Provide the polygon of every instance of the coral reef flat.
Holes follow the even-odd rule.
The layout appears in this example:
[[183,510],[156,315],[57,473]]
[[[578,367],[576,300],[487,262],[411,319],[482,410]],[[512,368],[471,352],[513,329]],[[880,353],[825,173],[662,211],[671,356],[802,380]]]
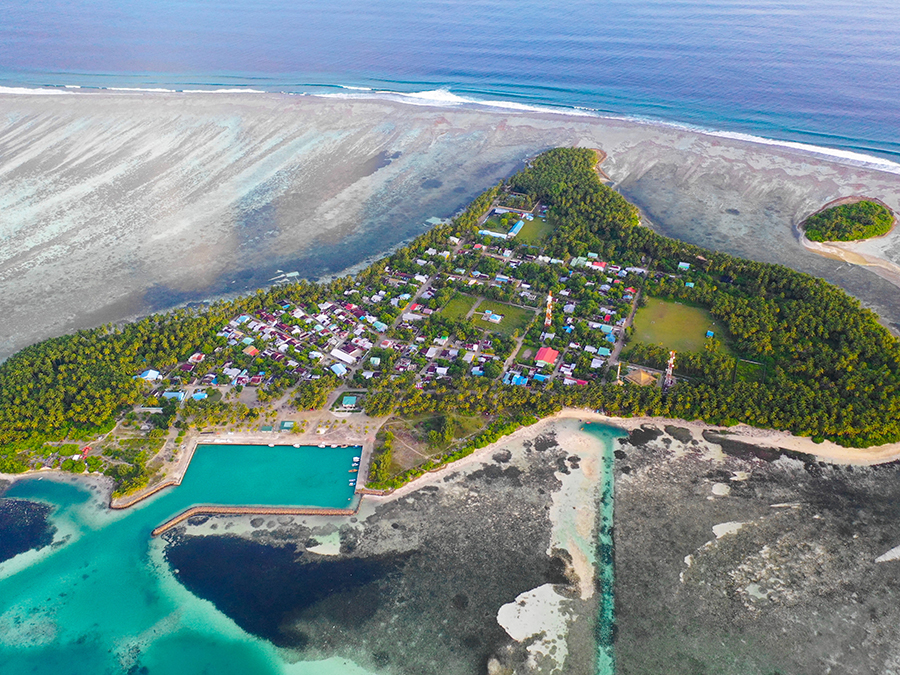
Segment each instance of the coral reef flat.
[[[371,98],[354,99],[270,94],[192,94],[153,92],[61,92],[57,95],[0,94],[0,282],[3,288],[0,310],[7,328],[0,337],[0,359],[35,341],[79,329],[265,286],[283,272],[313,278],[342,273],[369,261],[425,229],[428,216],[449,216],[479,192],[520,167],[523,159],[555,145],[599,147],[609,155],[602,167],[617,188],[646,211],[651,225],[670,236],[759,260],[782,263],[838,283],[895,326],[900,325],[900,303],[894,286],[868,269],[815,255],[800,245],[795,227],[805,216],[831,200],[860,192],[900,208],[900,178],[883,167],[854,165],[793,149],[721,137],[681,128],[580,115],[512,111],[478,106],[432,107]],[[900,261],[900,232],[880,239],[878,255],[895,263]]]
[[764,453],[756,446],[728,440],[707,431],[674,425],[645,424],[617,442],[616,509],[617,670],[624,675],[641,673],[770,675],[774,673],[865,675],[898,671],[900,665],[897,561],[900,555],[898,463],[867,467],[825,464],[810,456],[772,450]]
[[425,477],[388,497],[365,499],[357,519],[323,525],[322,519],[198,519],[167,534],[166,557],[178,580],[196,595],[209,600],[247,631],[265,638],[302,660],[343,657],[376,672],[428,674],[494,672],[594,674],[594,628],[599,594],[595,593],[593,558],[598,480],[603,442],[580,431],[578,420],[565,420],[521,430],[514,439]]
[[31,549],[40,549],[52,543],[56,529],[47,519],[52,507],[45,504],[25,500],[4,498],[0,495],[0,563]]

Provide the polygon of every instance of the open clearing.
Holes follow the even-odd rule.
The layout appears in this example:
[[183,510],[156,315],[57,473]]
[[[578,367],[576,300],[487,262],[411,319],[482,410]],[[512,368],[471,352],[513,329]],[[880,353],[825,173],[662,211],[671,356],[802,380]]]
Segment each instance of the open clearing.
[[706,331],[711,330],[716,334],[716,338],[724,344],[725,340],[724,328],[720,326],[706,310],[670,301],[666,301],[655,298],[649,298],[645,307],[639,309],[634,318],[634,332],[632,341],[656,345],[662,345],[668,349],[686,352],[698,352],[702,350],[706,340]]
[[[490,419],[481,416],[451,415],[423,415],[404,420],[395,417],[383,426],[383,431],[391,431],[394,435],[391,474],[395,475],[408,469],[421,465],[426,461],[446,451],[453,443],[470,436],[484,428]],[[453,427],[452,440],[442,440],[436,445],[429,444],[429,431],[440,430],[443,418]]]
[[763,364],[741,359],[737,361],[735,369],[735,381],[758,382],[764,382],[765,378],[766,370]]
[[[473,317],[478,317],[475,325],[487,331],[510,336],[517,330],[522,333],[535,315],[533,311],[490,300],[484,300],[479,306]],[[486,310],[504,316],[500,324],[495,324],[481,320],[482,315]]]
[[470,309],[474,306],[478,299],[477,297],[460,295],[451,299],[441,311],[441,315],[448,319],[456,320],[460,320],[464,319]]
[[553,232],[554,226],[547,220],[543,220],[537,217],[530,221],[526,220],[521,231],[514,240],[522,243],[534,245],[538,244],[546,237]]

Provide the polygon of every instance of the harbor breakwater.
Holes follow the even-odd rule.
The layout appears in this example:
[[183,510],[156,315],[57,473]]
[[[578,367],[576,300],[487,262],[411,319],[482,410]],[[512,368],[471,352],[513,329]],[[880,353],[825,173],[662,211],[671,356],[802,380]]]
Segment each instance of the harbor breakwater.
[[194,516],[235,515],[296,515],[319,516],[354,516],[359,509],[351,509],[283,507],[235,506],[204,505],[191,507],[151,531],[152,536],[158,536],[175,527]]

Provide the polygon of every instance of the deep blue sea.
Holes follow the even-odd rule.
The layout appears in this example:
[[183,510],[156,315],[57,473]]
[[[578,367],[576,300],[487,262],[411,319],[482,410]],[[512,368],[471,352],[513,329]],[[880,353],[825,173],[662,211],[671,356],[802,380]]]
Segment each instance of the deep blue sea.
[[157,88],[182,90],[220,88],[319,93],[350,87],[403,93],[430,92],[424,98],[451,103],[466,99],[569,108],[578,107],[604,114],[660,120],[900,159],[900,2],[893,0],[548,0],[395,0],[330,2],[303,0],[155,0],[3,0],[0,4],[0,85],[10,87],[68,86]]

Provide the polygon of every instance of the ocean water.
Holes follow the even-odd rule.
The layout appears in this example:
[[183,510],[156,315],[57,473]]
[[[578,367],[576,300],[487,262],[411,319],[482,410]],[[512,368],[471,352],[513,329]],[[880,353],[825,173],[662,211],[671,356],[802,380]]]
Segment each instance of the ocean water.
[[527,0],[393,0],[376,3],[350,0],[340,3],[275,0],[255,2],[192,0],[95,0],[91,2],[6,0],[0,25],[0,85],[7,87],[81,86],[88,87],[196,90],[226,89],[367,95],[383,92],[416,94],[420,103],[457,104],[471,99],[521,107],[540,106],[673,122],[892,158],[900,156],[900,3],[892,0],[608,0],[597,2],[535,2]]
[[[211,605],[188,592],[176,580],[163,557],[164,541],[150,537],[150,530],[194,503],[248,503],[242,485],[254,486],[253,503],[283,503],[286,495],[293,497],[288,503],[344,508],[353,492],[346,477],[359,448],[275,447],[254,449],[249,446],[222,447],[206,446],[189,469],[183,484],[127,511],[111,511],[82,485],[35,478],[15,482],[5,496],[51,504],[57,543],[32,555],[23,554],[0,564],[0,675],[51,674],[92,675],[123,672],[168,675],[207,673],[246,675],[295,672],[316,675],[365,672],[339,659],[307,665],[287,666],[272,645],[244,632]],[[232,450],[240,457],[225,457]]]

